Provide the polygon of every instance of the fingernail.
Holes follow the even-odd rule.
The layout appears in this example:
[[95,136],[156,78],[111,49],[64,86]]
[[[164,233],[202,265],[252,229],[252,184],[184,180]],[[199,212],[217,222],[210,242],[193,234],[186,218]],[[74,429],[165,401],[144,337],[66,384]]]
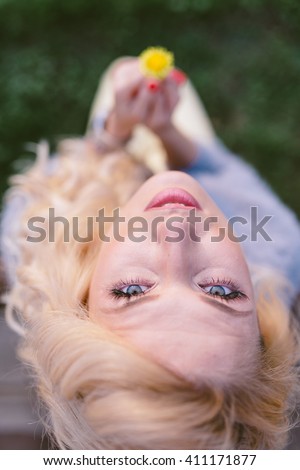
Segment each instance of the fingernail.
[[185,73],[179,69],[175,68],[170,72],[169,77],[172,79],[179,85],[181,85],[185,83],[187,79],[187,77]]
[[147,82],[147,87],[149,91],[154,92],[154,93],[158,91],[159,87],[160,86],[158,81],[152,80],[151,80]]

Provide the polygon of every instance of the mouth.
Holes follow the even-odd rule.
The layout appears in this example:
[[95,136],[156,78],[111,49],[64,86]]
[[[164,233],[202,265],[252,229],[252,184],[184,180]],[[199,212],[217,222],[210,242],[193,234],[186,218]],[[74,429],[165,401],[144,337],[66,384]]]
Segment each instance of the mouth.
[[167,188],[157,194],[150,202],[146,207],[144,211],[155,209],[185,209],[183,210],[196,208],[201,210],[202,209],[200,205],[196,199],[192,195],[186,191],[180,188]]

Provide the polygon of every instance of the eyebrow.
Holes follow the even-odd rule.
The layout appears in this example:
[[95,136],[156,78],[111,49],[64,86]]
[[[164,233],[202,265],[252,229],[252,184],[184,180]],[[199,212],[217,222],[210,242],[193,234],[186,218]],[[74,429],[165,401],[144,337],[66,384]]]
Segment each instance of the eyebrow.
[[[237,314],[241,316],[247,316],[253,313],[253,309],[245,311],[238,310],[217,300],[216,299],[205,294],[200,294],[200,298],[206,303],[212,305],[216,307],[220,310],[232,315],[236,316]],[[155,294],[149,295],[145,294],[145,296],[139,297],[137,299],[129,301],[121,306],[110,308],[105,308],[101,310],[105,313],[109,313],[112,312],[112,313],[125,311],[128,308],[138,304],[141,305],[148,303],[155,299],[159,298],[159,294],[153,295]]]

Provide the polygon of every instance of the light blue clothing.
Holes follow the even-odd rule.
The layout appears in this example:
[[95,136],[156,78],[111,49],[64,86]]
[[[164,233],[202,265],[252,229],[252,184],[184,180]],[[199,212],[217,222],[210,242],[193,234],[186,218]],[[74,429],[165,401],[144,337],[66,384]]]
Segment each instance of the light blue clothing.
[[[296,296],[300,291],[300,225],[296,216],[276,195],[267,184],[258,174],[253,167],[229,151],[217,138],[207,149],[201,145],[199,149],[199,153],[193,162],[182,170],[196,179],[220,208],[228,219],[240,216],[244,219],[232,219],[235,235],[239,237],[244,235],[245,240],[240,242],[250,268],[263,268],[270,272],[281,274],[292,284],[282,292],[282,298],[287,305],[291,306]],[[272,216],[262,222],[262,227],[267,235],[262,236],[263,231],[257,233],[255,228],[265,216]]]

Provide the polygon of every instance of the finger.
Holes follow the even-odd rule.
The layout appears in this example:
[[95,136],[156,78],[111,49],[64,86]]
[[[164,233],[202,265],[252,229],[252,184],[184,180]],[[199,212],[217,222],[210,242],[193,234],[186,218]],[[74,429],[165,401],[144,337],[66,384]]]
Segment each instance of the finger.
[[155,93],[159,90],[160,86],[160,81],[156,79],[149,79],[151,80],[147,80],[146,85],[149,91],[153,92],[151,93]]
[[135,117],[138,122],[145,123],[150,112],[152,107],[153,103],[156,99],[146,85],[145,81],[139,88],[138,93],[136,97],[132,103],[132,107],[131,112]]
[[142,81],[143,81],[143,77],[139,69],[138,62],[134,59],[130,59],[127,61],[121,62],[121,63],[114,72],[113,77],[113,85],[115,92],[117,96],[120,100],[126,100],[131,98],[135,96]]
[[113,82],[117,84],[117,85],[124,80],[124,76],[126,77],[132,78],[136,76],[139,71],[139,69],[137,65],[137,60],[135,59],[129,58],[121,61],[115,66],[112,72],[112,78]]
[[148,121],[148,125],[153,129],[159,129],[163,127],[168,120],[169,122],[170,114],[167,106],[166,99],[163,92],[161,91],[156,95],[156,99],[153,105]]
[[124,80],[124,83],[120,82],[115,88],[115,96],[117,101],[129,101],[134,98],[136,97],[139,88],[142,83],[142,77],[135,77],[128,81]]
[[177,85],[182,85],[186,82],[187,78],[186,74],[181,70],[177,68],[175,68],[170,72],[169,76],[171,79],[177,83]]
[[116,94],[115,99],[116,106],[118,114],[119,114],[125,118],[132,115],[132,109],[135,105],[136,100],[139,94],[139,92],[143,84],[143,77],[135,77],[131,85],[119,90]]
[[163,88],[166,99],[166,103],[170,113],[172,113],[177,104],[179,100],[179,92],[178,87],[175,82],[169,79],[164,81]]

